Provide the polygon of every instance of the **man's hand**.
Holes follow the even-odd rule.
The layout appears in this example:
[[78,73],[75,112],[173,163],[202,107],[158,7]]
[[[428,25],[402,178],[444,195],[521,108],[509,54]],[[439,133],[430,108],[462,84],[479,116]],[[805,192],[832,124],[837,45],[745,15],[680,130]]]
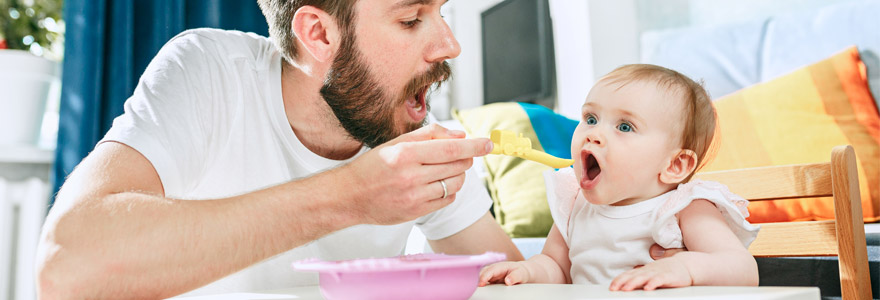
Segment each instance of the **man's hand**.
[[[448,130],[436,124],[432,124],[401,136],[368,152],[350,164],[338,170],[348,179],[349,185],[344,187],[355,190],[360,197],[351,203],[355,217],[361,218],[362,223],[387,225],[409,221],[437,210],[453,202],[465,179],[465,171],[472,166],[473,157],[486,155],[492,151],[492,143],[488,138],[464,139],[466,133],[455,130]],[[443,198],[444,190],[440,180],[445,181],[447,196]]]
[[649,249],[650,255],[654,260],[658,260],[662,258],[672,257],[676,254],[688,250],[685,248],[680,248],[666,249],[662,247],[657,244],[653,244]]

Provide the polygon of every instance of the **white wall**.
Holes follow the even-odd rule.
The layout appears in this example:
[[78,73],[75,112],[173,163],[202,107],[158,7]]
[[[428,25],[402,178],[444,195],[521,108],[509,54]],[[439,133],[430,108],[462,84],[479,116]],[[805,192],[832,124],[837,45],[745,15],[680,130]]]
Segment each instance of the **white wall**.
[[550,11],[553,24],[554,43],[556,64],[556,87],[557,102],[556,111],[568,117],[576,120],[580,118],[581,106],[589,91],[595,78],[594,71],[593,49],[590,42],[591,38],[591,22],[585,17],[588,11],[588,3],[584,1],[558,0],[550,0]]
[[450,62],[454,71],[452,82],[450,86],[450,105],[455,108],[464,109],[483,105],[482,70],[482,58],[480,13],[503,0],[451,0],[445,5],[450,12],[444,14],[450,26],[461,46],[461,55]]
[[[641,33],[650,30],[690,26],[708,26],[770,16],[791,11],[809,10],[845,0],[662,0],[550,0],[551,16],[553,20],[556,57],[557,111],[571,118],[578,118],[580,106],[594,81],[620,65],[639,62],[640,53],[639,46]],[[503,0],[451,0],[445,5],[446,17],[462,48],[461,56],[451,61],[454,71],[454,76],[446,96],[451,107],[465,109],[482,105],[482,69],[480,21],[480,13]],[[448,115],[437,114],[438,118],[445,119]]]
[[[550,6],[553,23],[556,57],[557,111],[571,118],[578,118],[580,107],[595,78],[608,72],[621,64],[636,62],[638,55],[638,45],[635,0],[617,0],[613,1],[591,0],[587,1],[575,0],[550,0]],[[449,103],[453,108],[464,109],[483,105],[480,13],[503,0],[451,0],[446,5],[446,17],[462,48],[461,56],[451,61],[454,73],[449,92]],[[444,119],[443,115],[436,111],[437,118]],[[609,22],[616,25],[609,28]]]
[[[577,104],[573,117],[579,115],[579,108],[593,80],[592,51],[589,47],[589,23],[586,17],[587,2],[576,0],[551,0],[551,17],[554,23],[554,31],[556,46],[557,95],[559,99],[570,99]],[[451,61],[454,72],[449,93],[450,105],[455,108],[464,109],[483,105],[481,29],[480,31],[480,13],[503,0],[451,0],[446,4],[447,8],[445,15],[462,48],[461,56]],[[563,104],[558,110],[564,113],[573,110]],[[444,117],[435,112],[439,119]]]

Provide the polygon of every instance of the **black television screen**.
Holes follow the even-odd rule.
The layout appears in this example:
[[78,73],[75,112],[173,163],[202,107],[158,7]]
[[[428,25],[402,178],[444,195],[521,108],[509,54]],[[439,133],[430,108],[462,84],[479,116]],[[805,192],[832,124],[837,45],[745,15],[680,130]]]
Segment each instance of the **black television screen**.
[[506,0],[481,13],[483,62],[483,71],[484,103],[519,101],[541,104],[552,108],[553,104],[554,65],[552,28],[550,17],[548,0]]

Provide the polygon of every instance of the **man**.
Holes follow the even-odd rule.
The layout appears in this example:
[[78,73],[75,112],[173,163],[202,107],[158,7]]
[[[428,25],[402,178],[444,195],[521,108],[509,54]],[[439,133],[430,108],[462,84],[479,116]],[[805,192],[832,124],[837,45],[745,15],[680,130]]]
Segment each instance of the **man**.
[[428,87],[450,76],[445,60],[458,56],[460,47],[439,13],[443,0],[388,0],[308,1],[260,0],[274,43],[264,38],[238,32],[203,29],[185,32],[171,40],[150,64],[125,109],[106,136],[66,180],[45,223],[38,255],[38,282],[41,298],[164,298],[195,290],[189,294],[272,289],[317,283],[315,274],[291,271],[290,262],[313,256],[328,260],[401,255],[411,228],[419,225],[435,252],[470,254],[497,251],[506,253],[512,261],[523,258],[487,211],[491,201],[476,176],[464,176],[474,157],[490,153],[492,144],[486,139],[464,139],[464,133],[432,125],[422,127],[428,114]]
[[491,152],[491,142],[486,139],[464,139],[464,134],[434,125],[423,127],[428,111],[426,96],[429,86],[450,76],[444,61],[458,56],[460,48],[439,12],[443,1],[362,0],[358,1],[290,1],[268,0],[259,2],[269,22],[275,45],[263,37],[234,32],[202,29],[183,33],[168,43],[147,68],[135,92],[107,135],[67,179],[47,220],[38,256],[39,290],[44,298],[158,298],[174,296],[204,286],[198,293],[272,289],[317,283],[315,274],[294,272],[289,263],[302,258],[344,259],[401,255],[412,225],[419,225],[435,251],[458,255],[498,251],[513,259],[523,258],[487,211],[491,202],[475,176],[464,177],[474,158]]

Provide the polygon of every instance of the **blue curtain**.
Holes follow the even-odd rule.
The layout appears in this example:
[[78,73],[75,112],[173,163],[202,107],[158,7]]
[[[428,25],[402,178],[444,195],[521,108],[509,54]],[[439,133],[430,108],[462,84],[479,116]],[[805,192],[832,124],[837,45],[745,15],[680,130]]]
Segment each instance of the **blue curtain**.
[[65,49],[56,158],[53,174],[53,185],[56,193],[66,177],[81,160],[89,153],[108,130],[114,118],[123,112],[123,103],[133,92],[139,78],[150,61],[168,40],[186,29],[205,27],[232,29],[268,35],[268,26],[255,0],[69,0],[64,3],[64,19],[66,23]]

